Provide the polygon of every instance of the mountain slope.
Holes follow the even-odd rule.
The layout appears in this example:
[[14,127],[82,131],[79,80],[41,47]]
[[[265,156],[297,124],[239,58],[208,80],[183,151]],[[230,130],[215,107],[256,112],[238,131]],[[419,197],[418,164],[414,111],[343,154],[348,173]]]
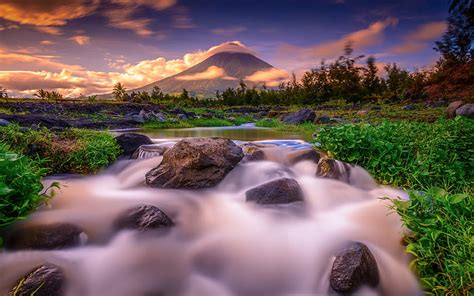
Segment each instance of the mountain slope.
[[[151,92],[154,86],[158,86],[164,93],[172,93],[181,92],[184,88],[192,93],[199,94],[214,94],[217,90],[221,91],[231,87],[237,87],[240,81],[253,74],[258,71],[266,71],[274,68],[274,67],[251,54],[238,52],[221,52],[215,54],[198,64],[186,70],[175,75],[133,90],[131,91],[144,91]],[[254,82],[246,81],[249,86],[257,85]]]

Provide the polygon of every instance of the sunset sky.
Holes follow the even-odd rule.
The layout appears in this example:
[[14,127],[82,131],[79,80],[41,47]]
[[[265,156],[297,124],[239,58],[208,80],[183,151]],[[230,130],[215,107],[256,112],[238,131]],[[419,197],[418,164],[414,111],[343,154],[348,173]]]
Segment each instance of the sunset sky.
[[0,0],[0,84],[12,94],[23,95],[33,92],[40,88],[55,89],[66,95],[92,94],[108,92],[116,81],[123,82],[128,89],[138,87],[177,73],[201,61],[208,56],[207,51],[212,47],[231,41],[236,41],[267,62],[290,73],[294,72],[298,75],[319,64],[322,59],[330,60],[340,55],[345,44],[352,41],[357,54],[375,55],[378,63],[396,62],[409,69],[432,66],[439,56],[433,49],[435,41],[441,36],[445,29],[444,21],[447,16],[447,0],[405,0],[389,1],[355,0],[299,1],[215,1],[153,0]]

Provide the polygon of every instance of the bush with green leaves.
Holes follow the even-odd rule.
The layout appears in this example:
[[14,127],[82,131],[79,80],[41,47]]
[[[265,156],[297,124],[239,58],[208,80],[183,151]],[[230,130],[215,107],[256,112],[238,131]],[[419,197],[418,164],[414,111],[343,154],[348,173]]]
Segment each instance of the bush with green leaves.
[[474,252],[472,252],[474,245],[474,196],[467,194],[449,194],[440,188],[433,188],[424,193],[411,192],[409,201],[394,200],[394,208],[401,217],[404,223],[412,232],[406,236],[407,252],[411,253],[415,259],[411,263],[419,275],[421,283],[430,295],[473,295],[474,291],[473,279],[474,273]]
[[49,169],[49,173],[79,173],[83,174],[95,172],[112,162],[120,155],[121,151],[112,134],[105,132],[75,129],[68,129],[62,132],[54,133],[44,127],[37,130],[29,129],[23,129],[16,125],[9,125],[4,127],[0,127],[0,142],[9,146],[15,153],[24,154],[34,158],[42,159],[44,167]]
[[18,219],[22,219],[39,205],[45,201],[46,196],[40,194],[43,189],[41,178],[45,175],[46,170],[41,168],[40,163],[22,155],[11,153],[6,145],[0,144],[0,228],[9,224]]
[[472,191],[474,182],[474,120],[459,117],[454,120],[441,119],[434,123],[402,122],[393,122],[385,121],[378,125],[362,124],[346,124],[333,127],[324,127],[318,131],[315,140],[316,145],[330,154],[334,158],[359,165],[368,170],[380,183],[418,190],[425,190],[433,186],[441,187],[452,192]]

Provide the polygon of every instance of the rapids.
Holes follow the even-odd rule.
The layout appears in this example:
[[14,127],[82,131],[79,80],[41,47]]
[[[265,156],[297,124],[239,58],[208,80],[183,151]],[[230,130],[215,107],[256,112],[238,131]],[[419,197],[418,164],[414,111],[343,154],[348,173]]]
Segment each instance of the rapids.
[[[338,181],[314,177],[317,165],[310,161],[302,161],[290,166],[287,155],[295,149],[302,149],[308,145],[301,141],[283,141],[266,141],[265,154],[269,160],[242,163],[232,170],[217,187],[204,190],[169,190],[150,188],[144,184],[145,173],[160,163],[162,157],[152,153],[144,153],[139,160],[121,160],[98,175],[86,177],[64,177],[59,179],[61,185],[54,198],[23,223],[34,224],[60,222],[69,222],[84,228],[83,246],[64,250],[40,251],[3,251],[0,255],[0,295],[6,294],[22,276],[36,266],[48,262],[58,265],[66,272],[68,295],[266,295],[329,295],[329,273],[335,256],[349,241],[359,241],[368,246],[376,259],[380,274],[379,288],[362,288],[357,295],[420,295],[421,291],[416,277],[408,268],[409,258],[401,244],[404,229],[398,216],[389,209],[390,201],[381,198],[407,198],[406,193],[393,188],[378,186],[363,168],[356,169],[350,185]],[[118,214],[132,205],[147,204],[156,206],[172,218],[177,225],[167,232],[157,231],[143,232],[129,231],[113,232],[111,223]],[[303,189],[305,201],[279,206],[264,206],[245,202],[245,190],[280,177],[291,177],[297,180]],[[157,145],[173,145],[169,140],[156,140]],[[55,178],[49,178],[43,181],[47,187]]]

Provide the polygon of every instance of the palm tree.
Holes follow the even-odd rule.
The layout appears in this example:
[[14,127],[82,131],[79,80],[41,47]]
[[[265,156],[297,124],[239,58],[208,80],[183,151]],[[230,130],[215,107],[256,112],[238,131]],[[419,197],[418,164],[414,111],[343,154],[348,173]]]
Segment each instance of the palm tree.
[[113,94],[115,99],[118,100],[123,100],[123,99],[126,95],[126,90],[124,86],[119,82],[117,82],[114,86],[112,94]]
[[45,99],[49,96],[49,92],[48,92],[43,89],[40,89],[35,93],[33,95],[41,99]]
[[7,90],[1,86],[0,87],[0,98],[8,98]]

